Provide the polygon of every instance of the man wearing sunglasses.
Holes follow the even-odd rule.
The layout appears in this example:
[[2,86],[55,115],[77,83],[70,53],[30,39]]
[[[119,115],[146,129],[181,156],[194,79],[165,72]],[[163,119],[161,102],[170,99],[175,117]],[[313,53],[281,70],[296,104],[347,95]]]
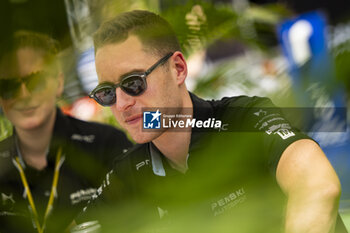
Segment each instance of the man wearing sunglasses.
[[[113,172],[107,174],[105,181],[93,198],[109,202],[114,198],[115,208],[106,208],[100,217],[95,211],[92,204],[85,209],[87,215],[95,213],[94,217],[115,229],[132,232],[137,230],[140,225],[146,229],[150,226],[151,212],[144,212],[146,205],[163,219],[159,225],[161,233],[165,228],[172,232],[279,232],[283,221],[285,232],[334,232],[336,223],[340,185],[336,174],[320,148],[315,142],[291,126],[278,109],[266,98],[240,96],[214,101],[206,101],[188,92],[185,83],[187,72],[187,64],[175,35],[169,24],[158,15],[145,11],[134,11],[124,13],[103,24],[94,35],[96,66],[100,84],[89,95],[103,106],[110,106],[120,125],[126,129],[134,140],[140,144],[117,162]],[[202,125],[196,123],[196,128],[188,127],[184,130],[178,128],[171,130],[165,126],[152,130],[145,130],[146,110],[153,109],[151,122],[160,117],[176,116],[174,121],[181,117],[190,115],[190,121],[199,120],[210,122],[218,119],[227,124],[216,127],[210,132],[197,128]],[[285,211],[282,203],[279,188],[285,193],[287,199]],[[115,219],[109,216],[115,213]],[[283,220],[282,211],[286,212]],[[223,132],[228,129],[232,132]]]
[[0,105],[5,115],[15,128],[12,136],[0,142],[0,232],[63,232],[95,191],[105,174],[110,170],[113,159],[131,146],[124,133],[111,127],[100,124],[84,122],[74,118],[66,116],[56,106],[56,100],[63,92],[63,76],[59,66],[57,42],[46,35],[27,31],[20,31],[15,33],[6,50],[2,50],[0,62]]

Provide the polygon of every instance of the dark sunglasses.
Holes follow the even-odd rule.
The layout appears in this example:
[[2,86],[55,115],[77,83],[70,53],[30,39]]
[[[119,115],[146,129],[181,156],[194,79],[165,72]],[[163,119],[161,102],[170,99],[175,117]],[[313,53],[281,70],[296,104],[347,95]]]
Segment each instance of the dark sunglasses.
[[103,106],[110,106],[116,103],[116,88],[120,87],[123,91],[129,95],[133,96],[137,96],[142,94],[147,88],[146,77],[155,69],[159,66],[165,63],[173,54],[172,51],[162,58],[147,70],[145,72],[138,74],[132,74],[127,76],[122,79],[122,81],[116,84],[112,83],[103,83],[97,86],[89,95],[89,97],[95,99],[96,102]]
[[0,79],[0,98],[4,99],[6,100],[15,98],[19,95],[22,83],[26,86],[27,90],[32,93],[40,91],[44,89],[46,85],[46,80],[47,74],[43,71],[39,71],[30,74],[26,76],[19,78],[14,78]]

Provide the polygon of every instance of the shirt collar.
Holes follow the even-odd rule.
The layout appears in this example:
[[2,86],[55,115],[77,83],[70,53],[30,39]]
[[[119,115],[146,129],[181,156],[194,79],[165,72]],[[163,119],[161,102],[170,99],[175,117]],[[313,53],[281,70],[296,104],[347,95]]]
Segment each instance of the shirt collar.
[[[203,120],[210,118],[214,115],[213,108],[209,102],[202,99],[193,94],[194,93],[189,92],[193,105],[193,118]],[[149,148],[149,152],[151,157],[153,173],[159,176],[165,176],[166,174],[162,161],[162,157],[164,156],[152,142],[148,143]],[[186,171],[188,168],[188,160],[190,156],[191,152],[195,151],[198,148],[200,148],[200,140],[205,132],[201,132],[198,130],[193,130],[191,134],[189,152],[187,156],[186,165]]]

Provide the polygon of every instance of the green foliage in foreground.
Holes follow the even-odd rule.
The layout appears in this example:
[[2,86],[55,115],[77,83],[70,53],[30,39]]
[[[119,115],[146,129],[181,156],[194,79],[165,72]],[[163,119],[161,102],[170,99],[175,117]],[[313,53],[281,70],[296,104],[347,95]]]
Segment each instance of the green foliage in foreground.
[[12,126],[10,122],[2,115],[0,115],[0,141],[1,141],[8,137],[8,136],[12,135]]

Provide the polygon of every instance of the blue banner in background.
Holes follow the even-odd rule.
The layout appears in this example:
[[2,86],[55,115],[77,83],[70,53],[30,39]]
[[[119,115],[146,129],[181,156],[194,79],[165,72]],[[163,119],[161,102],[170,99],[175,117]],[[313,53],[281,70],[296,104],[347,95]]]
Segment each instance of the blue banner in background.
[[98,84],[98,77],[96,72],[95,63],[95,58],[94,49],[95,48],[91,47],[79,55],[77,65],[77,73],[83,88],[86,93],[90,93]]
[[332,74],[333,69],[327,47],[326,34],[326,25],[327,27],[326,19],[321,12],[313,12],[304,14],[294,19],[284,21],[281,25],[278,26],[278,32],[283,51],[289,63],[290,71],[295,85],[300,85],[307,82],[325,82],[330,76],[326,74]]
[[[301,15],[295,18],[284,21],[277,27],[277,31],[282,49],[289,65],[289,72],[292,79],[292,86],[298,107],[330,107],[339,108],[346,107],[346,94],[343,86],[337,82],[334,70],[333,59],[328,49],[327,30],[327,18],[320,12],[309,12]],[[348,124],[348,120],[340,115],[337,111],[331,111],[327,114],[321,114],[323,117],[318,117],[316,112],[313,117],[305,116],[305,119],[314,119],[306,123],[310,132],[316,132],[310,134],[320,145],[337,172],[342,184],[342,189],[341,208],[350,210],[350,136]],[[329,127],[340,128],[345,132],[338,132],[326,133],[321,129]]]

